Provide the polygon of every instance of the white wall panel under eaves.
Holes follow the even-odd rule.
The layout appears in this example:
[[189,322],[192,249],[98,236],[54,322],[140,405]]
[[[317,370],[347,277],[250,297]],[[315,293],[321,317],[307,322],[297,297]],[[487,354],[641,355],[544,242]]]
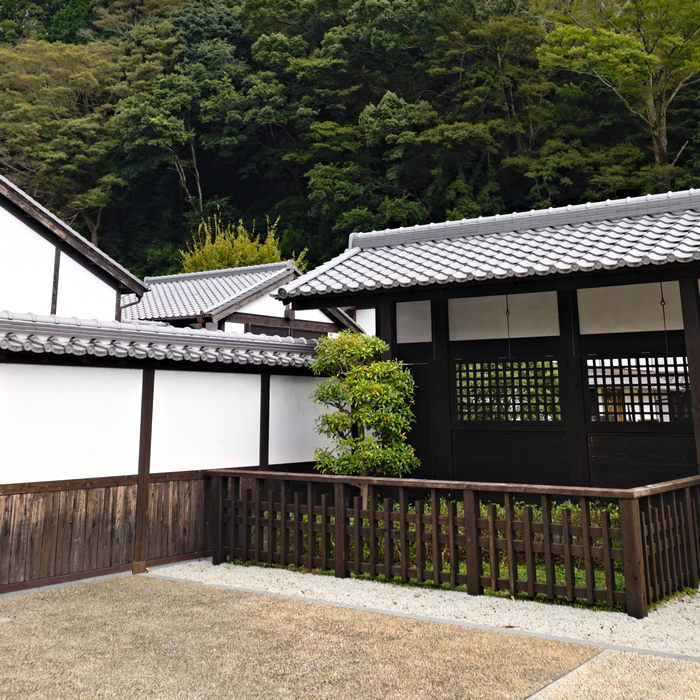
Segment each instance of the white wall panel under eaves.
[[[7,210],[0,205],[0,309],[24,313],[49,314],[51,309],[51,304],[55,250],[54,246]],[[114,295],[113,304],[112,319],[114,316]]]
[[93,478],[136,474],[138,470],[138,454],[142,372],[135,369],[92,367],[51,366],[2,363],[0,367],[0,483],[11,483]]
[[318,405],[313,402],[311,395],[320,379],[310,377],[280,376],[272,375],[270,379],[270,411],[269,460],[270,464],[278,464],[313,461],[315,449],[326,444],[326,440],[316,433],[315,421],[325,411],[324,407]]
[[664,313],[661,306],[662,292],[665,304],[666,326],[667,330],[681,330],[683,325],[679,286],[677,281],[582,289],[577,291],[581,334],[595,334],[660,331],[664,328]]
[[260,405],[260,376],[256,374],[237,374],[216,372],[155,370],[151,464],[151,472],[163,472],[247,466],[257,466],[259,461]]
[[89,319],[111,320],[115,319],[116,295],[116,290],[91,272],[64,253],[60,255],[59,276],[56,313],[61,316],[68,316]]
[[553,292],[539,292],[509,295],[507,299],[504,295],[450,299],[448,303],[449,325],[449,336],[452,341],[507,338],[510,331],[510,338],[544,337],[559,335],[557,293]]

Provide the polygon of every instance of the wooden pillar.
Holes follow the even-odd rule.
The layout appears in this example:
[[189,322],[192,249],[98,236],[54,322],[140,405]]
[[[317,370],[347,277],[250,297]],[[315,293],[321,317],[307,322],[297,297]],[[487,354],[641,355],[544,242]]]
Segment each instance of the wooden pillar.
[[[59,279],[60,267],[60,258],[61,254],[60,250],[57,246],[55,249],[53,273],[52,290],[50,309],[50,314],[54,315],[57,311],[57,303]],[[119,307],[120,296],[118,294],[117,299],[117,306]],[[120,321],[120,318],[116,319]]]
[[696,450],[696,461],[700,473],[700,295],[698,289],[698,280],[694,277],[679,280],[684,330],[684,335],[689,375],[690,391]]
[[376,307],[376,324],[377,336],[386,342],[391,348],[388,352],[383,354],[382,359],[391,359],[396,357],[396,304],[391,302],[379,301]]
[[266,469],[269,465],[269,441],[270,409],[270,373],[263,373],[261,376],[260,417],[259,459],[259,469]]
[[639,501],[633,498],[625,498],[619,500],[623,558],[623,565],[625,581],[626,607],[627,612],[631,617],[644,618],[648,613],[648,604],[646,592],[645,573],[645,561],[642,536]]
[[452,391],[451,386],[452,379],[450,370],[449,349],[448,300],[431,300],[431,321],[433,356],[433,380],[430,393],[432,425],[432,459],[435,463],[428,466],[433,479],[468,479],[468,474],[455,475],[452,449],[451,410]]
[[154,385],[154,368],[143,369],[142,385],[139,452],[135,522],[135,528],[132,573],[145,573],[148,557],[149,512],[150,468],[152,428]]
[[580,486],[590,486],[592,482],[587,434],[587,419],[584,393],[587,389],[587,378],[584,374],[584,368],[580,350],[580,335],[577,297],[576,290],[557,291],[558,299],[559,321],[560,334],[559,387],[562,415],[566,430],[568,465],[568,480],[571,485]]

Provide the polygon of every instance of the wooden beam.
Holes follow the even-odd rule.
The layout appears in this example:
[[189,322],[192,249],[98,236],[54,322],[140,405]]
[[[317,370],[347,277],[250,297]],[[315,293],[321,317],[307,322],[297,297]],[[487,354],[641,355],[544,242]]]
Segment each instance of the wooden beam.
[[155,371],[151,369],[143,369],[142,386],[141,411],[138,468],[134,546],[132,569],[133,573],[141,573],[145,571],[148,557],[149,505],[150,477],[150,468],[154,388],[154,377]]
[[[50,314],[56,314],[59,280],[60,262],[61,250],[56,246],[55,251],[53,272],[52,291],[50,309]],[[117,290],[117,297],[119,300],[119,293]]]
[[431,473],[440,475],[444,478],[454,478],[456,466],[454,463],[452,445],[452,412],[451,408],[452,396],[452,375],[449,354],[448,300],[432,300],[431,305],[431,323],[433,354],[433,380],[430,393],[431,399],[432,439],[432,457],[435,465],[431,465]]
[[389,351],[382,356],[382,359],[391,359],[396,357],[396,308],[394,303],[382,301],[378,304],[376,312],[377,318],[377,336],[386,342],[390,347]]
[[587,389],[587,379],[584,375],[584,367],[580,349],[580,336],[578,312],[577,294],[575,290],[558,291],[558,304],[560,335],[560,349],[558,365],[559,373],[559,386],[562,417],[566,430],[569,473],[569,483],[578,486],[591,486],[592,482],[587,435],[587,417],[584,393]]
[[698,469],[700,473],[700,298],[697,278],[685,278],[680,280],[680,292],[684,329],[684,333],[689,375],[691,404],[694,429]]
[[260,414],[259,458],[261,468],[269,466],[269,438],[270,416],[270,374],[264,372],[261,377]]

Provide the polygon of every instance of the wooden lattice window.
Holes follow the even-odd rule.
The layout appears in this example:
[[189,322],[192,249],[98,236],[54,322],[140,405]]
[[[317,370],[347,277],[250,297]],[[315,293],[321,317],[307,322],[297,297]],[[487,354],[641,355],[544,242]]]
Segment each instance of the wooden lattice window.
[[591,400],[590,420],[598,422],[689,422],[691,418],[690,394],[688,377],[687,358],[683,356],[665,356],[658,357],[645,356],[641,357],[587,358],[587,369]]
[[475,422],[552,422],[561,420],[558,364],[555,359],[542,360],[474,362],[457,361],[454,366],[456,405],[456,417],[458,421]]

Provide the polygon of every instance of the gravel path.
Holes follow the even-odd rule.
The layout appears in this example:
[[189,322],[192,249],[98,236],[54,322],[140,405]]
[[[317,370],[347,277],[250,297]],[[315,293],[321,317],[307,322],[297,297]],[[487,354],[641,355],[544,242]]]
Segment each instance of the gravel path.
[[425,589],[348,578],[342,579],[321,575],[300,573],[281,569],[225,564],[214,567],[209,559],[152,568],[153,574],[194,582],[329,602],[394,613],[400,613],[558,637],[598,644],[607,644],[675,654],[700,659],[700,594],[675,598],[652,612],[644,620],[637,620],[622,613],[608,612],[485,596],[470,596],[463,592]]

